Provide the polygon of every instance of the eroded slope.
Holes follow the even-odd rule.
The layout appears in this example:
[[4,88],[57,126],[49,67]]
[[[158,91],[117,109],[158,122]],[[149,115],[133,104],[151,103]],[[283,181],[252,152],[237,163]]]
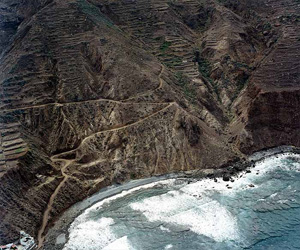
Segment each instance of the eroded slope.
[[[39,241],[43,241],[43,235],[53,218],[75,202],[109,184],[126,180],[175,171],[218,166],[236,155],[226,144],[219,134],[225,124],[226,119],[213,95],[208,92],[206,87],[202,88],[196,85],[202,81],[194,82],[186,76],[177,76],[171,69],[163,65],[137,42],[126,37],[125,33],[97,8],[86,1],[57,1],[47,5],[19,29],[12,44],[3,52],[1,60],[1,179],[1,239],[5,242],[13,239],[19,230],[24,229],[35,236],[39,230]],[[192,96],[189,92],[194,91]]]
[[179,0],[170,2],[166,0],[136,1],[81,0],[63,1],[45,1],[16,5],[5,2],[0,15],[9,15],[2,26],[13,20],[13,27],[4,30],[6,37],[1,44],[0,79],[1,83],[0,124],[1,135],[0,162],[0,242],[5,243],[13,240],[21,229],[37,236],[41,246],[47,229],[58,215],[75,202],[112,183],[121,183],[129,179],[145,177],[157,174],[201,168],[215,168],[232,159],[252,152],[263,148],[286,144],[299,145],[299,27],[299,7],[296,1],[241,1],[227,0],[217,1]]

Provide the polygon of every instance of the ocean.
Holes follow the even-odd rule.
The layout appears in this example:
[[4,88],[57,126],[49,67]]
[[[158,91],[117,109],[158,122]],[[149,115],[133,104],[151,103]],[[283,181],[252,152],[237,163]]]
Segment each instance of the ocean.
[[159,181],[126,191],[101,201],[86,210],[74,220],[69,229],[69,238],[63,250],[151,250],[155,249],[190,250],[234,250],[241,249],[264,250],[300,249],[300,156],[292,153],[285,153],[269,157],[261,161],[256,162],[250,173],[243,172],[233,178],[234,182],[224,182],[221,177],[216,180],[206,179],[192,182],[188,179],[171,179]]

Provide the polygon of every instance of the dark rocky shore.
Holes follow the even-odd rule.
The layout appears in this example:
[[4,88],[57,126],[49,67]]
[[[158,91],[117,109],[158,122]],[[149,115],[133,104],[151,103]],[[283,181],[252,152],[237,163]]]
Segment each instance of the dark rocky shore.
[[68,239],[68,230],[71,224],[82,212],[100,201],[133,188],[168,179],[189,179],[190,182],[195,182],[207,178],[216,180],[221,177],[224,182],[234,181],[232,177],[238,177],[243,171],[246,175],[255,165],[255,163],[263,161],[269,157],[285,153],[293,153],[300,154],[300,148],[291,146],[281,146],[279,147],[273,148],[257,152],[245,159],[236,159],[225,164],[216,169],[203,169],[170,174],[143,179],[130,181],[121,185],[115,185],[105,188],[88,198],[82,201],[77,203],[63,213],[62,215],[49,230],[46,236],[46,240],[43,249],[46,250],[61,250]]

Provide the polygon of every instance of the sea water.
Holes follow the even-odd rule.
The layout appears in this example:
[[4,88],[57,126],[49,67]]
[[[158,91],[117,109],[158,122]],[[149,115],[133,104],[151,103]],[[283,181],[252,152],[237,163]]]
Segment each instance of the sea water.
[[165,180],[149,184],[126,191],[97,203],[75,219],[69,229],[69,238],[63,250],[114,250],[181,249],[229,250],[242,249],[265,250],[300,249],[300,155],[285,153],[268,158],[255,164],[250,173],[243,172],[231,182],[224,182],[221,178],[216,181],[208,179],[192,182],[187,179],[177,179]]

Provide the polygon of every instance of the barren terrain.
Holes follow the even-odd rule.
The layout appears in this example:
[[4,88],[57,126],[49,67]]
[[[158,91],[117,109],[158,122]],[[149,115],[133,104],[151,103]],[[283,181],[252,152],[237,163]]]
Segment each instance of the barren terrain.
[[300,58],[299,1],[293,0],[173,0],[41,0],[29,1],[5,0],[0,3],[0,73],[0,131],[0,243],[7,243],[17,238],[19,230],[24,230],[37,238],[41,247],[47,230],[58,216],[74,203],[111,184],[155,175],[194,169],[217,168],[231,160],[242,158],[258,150],[283,145],[300,146]]

